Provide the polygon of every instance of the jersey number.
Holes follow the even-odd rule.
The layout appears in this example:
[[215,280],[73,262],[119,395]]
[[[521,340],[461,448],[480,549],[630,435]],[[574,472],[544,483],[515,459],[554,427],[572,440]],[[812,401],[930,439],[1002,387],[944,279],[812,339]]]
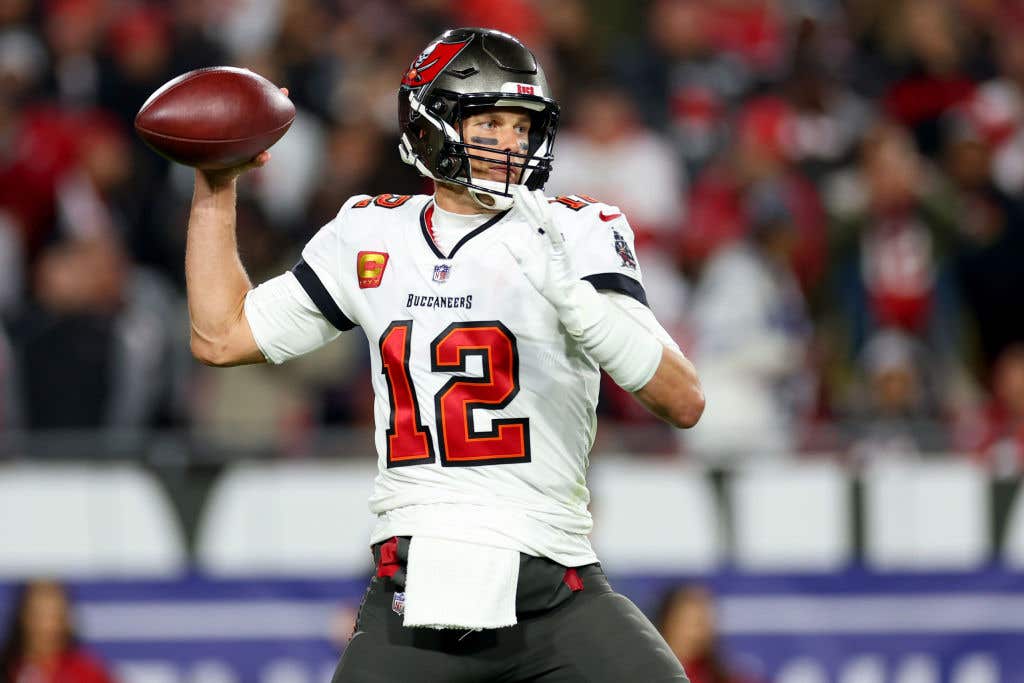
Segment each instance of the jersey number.
[[[481,377],[454,376],[433,396],[441,464],[445,466],[472,466],[530,462],[529,418],[492,419],[491,430],[476,430],[473,426],[473,410],[496,410],[505,408],[519,392],[519,361],[515,336],[498,321],[453,323],[434,339],[430,346],[431,371],[442,373],[466,372],[468,358],[473,355],[481,357],[483,372]],[[433,463],[435,458],[430,428],[422,423],[414,383],[410,375],[409,361],[412,320],[393,322],[380,338],[382,370],[388,384],[391,415],[389,428],[386,433],[388,467]]]

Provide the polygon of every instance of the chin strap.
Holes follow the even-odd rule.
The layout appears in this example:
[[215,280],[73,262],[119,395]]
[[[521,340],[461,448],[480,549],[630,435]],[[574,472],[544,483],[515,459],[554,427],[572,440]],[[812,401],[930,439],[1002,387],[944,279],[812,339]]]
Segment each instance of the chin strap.
[[[473,183],[484,189],[468,187],[469,194],[478,205],[490,211],[504,211],[512,208],[514,201],[514,197],[504,195],[505,183],[500,183],[496,181],[478,180]],[[517,186],[508,185],[510,191]]]

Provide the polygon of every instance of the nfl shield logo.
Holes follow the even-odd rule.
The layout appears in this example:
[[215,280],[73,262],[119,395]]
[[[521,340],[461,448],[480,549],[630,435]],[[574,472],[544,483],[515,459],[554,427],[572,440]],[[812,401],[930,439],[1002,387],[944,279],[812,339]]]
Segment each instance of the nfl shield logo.
[[449,277],[451,266],[447,264],[441,264],[435,266],[433,273],[433,280],[439,283],[443,283],[447,281]]
[[399,615],[404,615],[405,593],[395,591],[392,603],[392,608],[395,613]]

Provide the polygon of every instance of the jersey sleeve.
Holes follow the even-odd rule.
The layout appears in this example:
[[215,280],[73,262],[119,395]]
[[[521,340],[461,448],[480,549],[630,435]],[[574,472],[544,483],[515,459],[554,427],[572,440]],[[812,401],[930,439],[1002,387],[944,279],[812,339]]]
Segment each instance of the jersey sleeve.
[[286,272],[256,287],[247,294],[244,304],[244,312],[258,347],[269,362],[279,364],[314,350],[334,339],[340,334],[339,330],[327,320],[304,290],[292,272]]
[[567,219],[575,223],[574,229],[563,231],[568,239],[573,265],[580,278],[590,282],[597,290],[615,292],[628,296],[644,305],[648,305],[640,268],[635,252],[634,233],[623,213],[617,207],[597,203],[568,215]]
[[353,295],[349,290],[352,283],[356,281],[354,274],[346,278],[342,276],[347,272],[343,264],[354,263],[354,259],[344,259],[344,246],[342,235],[348,221],[352,205],[367,196],[357,195],[347,201],[334,219],[318,231],[304,247],[300,259],[292,269],[292,273],[299,284],[324,318],[339,331],[345,331],[359,324],[352,312],[355,307],[346,300]]

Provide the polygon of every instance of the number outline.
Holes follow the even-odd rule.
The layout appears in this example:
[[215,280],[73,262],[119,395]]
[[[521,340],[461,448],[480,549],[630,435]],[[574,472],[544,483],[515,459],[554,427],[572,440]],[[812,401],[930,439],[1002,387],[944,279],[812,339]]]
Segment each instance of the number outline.
[[352,205],[352,209],[358,209],[365,208],[372,205],[382,208],[389,209],[397,208],[403,205],[411,199],[412,195],[397,195],[389,193],[386,193],[362,199]]

